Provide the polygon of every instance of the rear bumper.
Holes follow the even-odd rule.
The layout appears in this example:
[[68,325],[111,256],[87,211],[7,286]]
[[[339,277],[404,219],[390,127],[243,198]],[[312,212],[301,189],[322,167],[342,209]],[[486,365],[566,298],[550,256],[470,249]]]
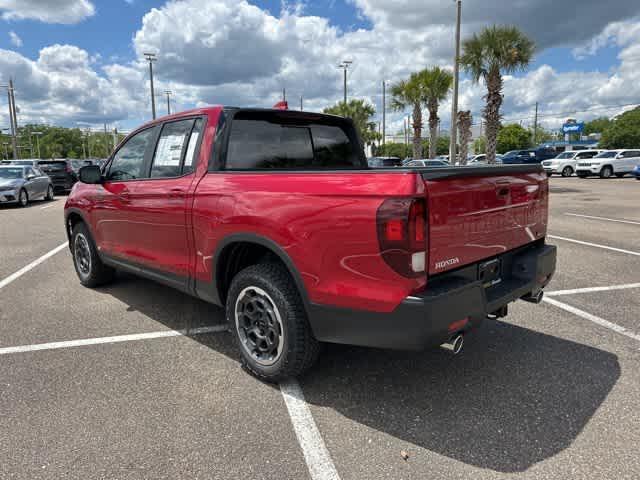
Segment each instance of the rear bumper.
[[504,254],[503,264],[510,270],[503,273],[503,281],[486,289],[479,280],[470,279],[468,273],[474,266],[465,266],[463,275],[452,274],[429,282],[426,292],[408,297],[391,313],[383,313],[337,308],[320,305],[311,305],[309,313],[310,322],[316,338],[321,341],[384,348],[418,350],[444,343],[456,330],[449,330],[452,324],[468,318],[464,330],[478,324],[488,315],[516,300],[544,288],[554,274],[556,263],[556,247],[544,244]]

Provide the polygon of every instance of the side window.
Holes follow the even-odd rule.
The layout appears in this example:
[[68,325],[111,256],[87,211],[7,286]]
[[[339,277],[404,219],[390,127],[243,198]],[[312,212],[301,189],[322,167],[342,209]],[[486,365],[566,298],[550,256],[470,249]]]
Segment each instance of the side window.
[[575,157],[578,159],[587,159],[592,158],[594,157],[596,153],[594,152],[583,152],[585,153],[580,153]]
[[155,128],[149,128],[138,133],[132,137],[118,150],[113,159],[110,166],[107,180],[116,181],[129,180],[143,178],[146,176],[143,169],[145,153],[154,135]]
[[157,145],[153,159],[150,178],[176,177],[181,175],[181,164],[182,156],[194,122],[193,119],[178,121],[164,124]]
[[187,150],[183,167],[182,172],[184,174],[194,171],[194,166],[197,161],[196,155],[197,155],[196,149],[201,135],[202,135],[203,121],[200,117],[195,122],[189,138]]
[[305,127],[282,125],[260,120],[233,120],[227,155],[226,167],[230,169],[286,169],[307,166],[311,166],[313,159],[313,152],[310,129]]

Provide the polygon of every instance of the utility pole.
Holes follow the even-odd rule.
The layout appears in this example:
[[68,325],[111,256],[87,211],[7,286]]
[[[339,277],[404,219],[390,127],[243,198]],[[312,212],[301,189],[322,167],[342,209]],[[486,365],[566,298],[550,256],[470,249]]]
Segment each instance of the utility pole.
[[154,93],[153,70],[153,64],[157,59],[156,54],[152,53],[145,53],[143,54],[149,63],[150,86],[151,96],[152,115],[152,119],[156,119],[155,95]]
[[300,99],[300,111],[303,111],[303,97],[301,94]]
[[538,102],[536,102],[535,104],[535,108],[534,127],[533,140],[534,148],[537,144],[537,137],[538,117]]
[[165,92],[167,104],[167,115],[170,115],[171,113],[170,100],[170,94],[171,96],[173,92],[169,90],[166,90]]
[[281,101],[286,102],[286,90],[283,86],[282,100],[283,98],[283,100]]
[[347,71],[350,66],[353,62],[350,60],[343,60],[341,64],[337,67],[343,69],[343,99],[345,106],[347,102]]
[[118,136],[117,129],[115,126],[113,130],[113,135],[112,139],[113,143],[113,149],[114,151],[117,146],[118,142]]
[[0,86],[7,89],[7,93],[9,113],[10,127],[11,141],[13,153],[13,158],[18,160],[17,132],[17,120],[15,104],[15,98],[13,90],[13,82],[10,78],[9,84],[1,85]]
[[386,82],[384,79],[382,82],[382,144],[385,145],[386,129]]
[[36,136],[36,142],[38,158],[41,159],[41,154],[39,142],[39,136],[43,134],[43,132],[39,131],[34,131],[33,134],[34,135]]
[[456,0],[456,22],[455,45],[454,70],[453,79],[453,92],[451,118],[450,141],[450,155],[449,157],[451,164],[454,164],[457,158],[457,122],[458,100],[459,78],[460,37],[461,15],[461,0]]

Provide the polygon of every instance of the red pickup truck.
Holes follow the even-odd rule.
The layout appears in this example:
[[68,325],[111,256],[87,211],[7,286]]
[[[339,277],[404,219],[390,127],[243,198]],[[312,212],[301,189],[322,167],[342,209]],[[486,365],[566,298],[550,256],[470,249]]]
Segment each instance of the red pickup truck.
[[369,169],[353,122],[340,117],[287,110],[227,108],[216,105],[161,118],[133,131],[117,148],[102,170],[95,166],[83,167],[65,206],[65,224],[75,268],[82,284],[92,288],[111,280],[116,270],[125,270],[168,285],[226,308],[226,317],[247,367],[257,376],[272,381],[301,373],[316,361],[321,341],[383,348],[420,349],[441,344],[458,353],[464,334],[488,316],[505,317],[508,304],[518,299],[538,302],[555,269],[556,248],[545,243],[548,213],[548,180],[540,165]]

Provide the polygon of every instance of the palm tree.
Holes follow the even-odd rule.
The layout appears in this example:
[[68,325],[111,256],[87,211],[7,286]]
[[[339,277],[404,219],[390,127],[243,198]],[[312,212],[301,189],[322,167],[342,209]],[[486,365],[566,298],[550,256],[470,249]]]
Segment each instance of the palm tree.
[[425,100],[423,84],[419,73],[412,73],[408,80],[403,80],[391,86],[391,96],[392,94],[391,108],[398,111],[404,110],[408,107],[412,107],[413,125],[414,132],[413,141],[413,158],[417,159],[422,158],[422,145],[421,141],[422,129],[422,111],[421,107]]
[[486,104],[483,114],[486,122],[486,133],[487,143],[486,154],[488,163],[494,163],[495,159],[497,134],[500,127],[500,109],[503,99],[502,91],[503,85],[502,74],[515,72],[526,68],[531,61],[535,50],[534,42],[523,33],[515,27],[505,26],[491,26],[463,42],[463,53],[460,59],[461,64],[477,84],[482,78],[487,87]]
[[458,135],[460,146],[460,165],[466,165],[468,153],[468,145],[472,137],[471,127],[472,125],[472,119],[471,112],[469,110],[458,112],[458,116],[457,125],[459,134]]
[[364,100],[358,99],[353,99],[345,103],[342,101],[330,107],[324,109],[323,113],[342,116],[352,120],[361,138],[364,145],[369,145],[379,138],[376,129],[376,124],[370,120],[375,114],[375,108]]
[[453,80],[453,76],[450,72],[439,67],[435,67],[418,72],[423,91],[424,102],[429,112],[429,129],[430,133],[429,146],[429,158],[432,159],[436,157],[437,151],[437,135],[439,118],[438,113],[439,104],[446,98],[451,88]]

